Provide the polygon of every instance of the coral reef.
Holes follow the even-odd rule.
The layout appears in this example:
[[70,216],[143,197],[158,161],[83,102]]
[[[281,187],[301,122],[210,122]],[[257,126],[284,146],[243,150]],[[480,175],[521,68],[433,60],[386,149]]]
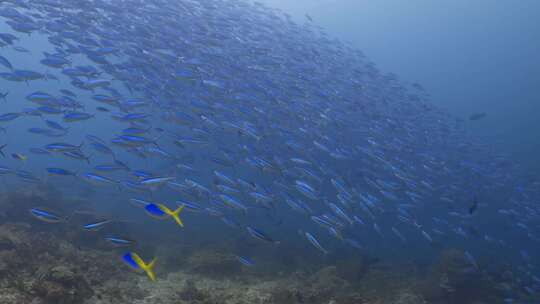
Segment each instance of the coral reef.
[[117,259],[109,253],[89,250],[81,250],[51,233],[45,232],[33,232],[30,225],[7,223],[0,226],[0,272],[1,276],[0,285],[0,292],[3,298],[0,303],[56,303],[60,304],[81,303],[86,299],[91,298],[94,293],[92,288],[102,282],[118,276],[122,273],[117,264],[113,262]]
[[[157,282],[150,282],[144,274],[133,273],[120,259],[122,252],[97,242],[99,234],[91,234],[70,224],[62,225],[42,223],[31,218],[25,208],[36,202],[60,209],[65,202],[50,203],[37,193],[11,195],[4,204],[0,216],[0,303],[5,304],[171,304],[398,304],[501,303],[504,293],[518,288],[511,271],[502,266],[494,273],[474,269],[460,250],[445,250],[428,271],[417,265],[373,259],[360,255],[348,256],[344,253],[333,253],[323,258],[313,255],[303,259],[297,258],[285,267],[280,263],[285,255],[301,252],[301,248],[272,248],[265,259],[260,259],[255,267],[247,267],[238,262],[231,253],[234,249],[234,242],[207,242],[201,244],[192,239],[187,242],[164,242],[169,245],[136,249],[145,256],[159,256],[159,261],[156,267]],[[267,250],[247,246],[240,241],[240,251]],[[85,205],[83,201],[69,200],[72,205]],[[271,255],[281,250],[274,260]]]
[[74,270],[62,265],[60,265],[50,269],[37,280],[33,283],[32,292],[47,301],[60,304],[65,303],[73,303],[82,302],[82,300],[90,297],[93,293],[93,292],[84,276],[76,274]]

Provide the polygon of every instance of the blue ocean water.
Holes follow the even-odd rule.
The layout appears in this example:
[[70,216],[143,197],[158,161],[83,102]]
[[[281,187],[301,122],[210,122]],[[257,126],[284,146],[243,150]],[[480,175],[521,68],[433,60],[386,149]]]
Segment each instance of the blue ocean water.
[[[483,109],[464,116],[455,114],[433,101],[422,84],[400,80],[396,74],[381,71],[360,49],[325,32],[309,14],[301,23],[278,10],[256,3],[237,1],[48,1],[7,1],[0,3],[1,133],[2,210],[0,220],[0,254],[3,258],[2,303],[216,303],[214,297],[225,303],[533,303],[538,300],[538,205],[540,185],[536,175],[488,139],[470,130],[471,124],[492,118]],[[249,289],[268,283],[270,287]]]

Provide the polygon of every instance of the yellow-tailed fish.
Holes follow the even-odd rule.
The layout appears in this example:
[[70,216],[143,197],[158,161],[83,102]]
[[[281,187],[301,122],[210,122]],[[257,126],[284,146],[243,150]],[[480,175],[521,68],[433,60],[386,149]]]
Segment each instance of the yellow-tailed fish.
[[182,205],[180,206],[175,210],[174,211],[170,209],[166,206],[162,204],[158,204],[159,208],[166,214],[172,217],[173,217],[177,224],[181,226],[182,227],[184,227],[184,225],[182,221],[179,216],[180,213],[183,209],[185,205]]
[[24,155],[19,153],[12,153],[12,157],[15,159],[23,161],[24,161],[28,158]]
[[132,269],[137,270],[141,270],[145,272],[151,281],[156,281],[156,276],[154,270],[153,272],[153,268],[157,259],[153,259],[149,264],[146,264],[138,254],[133,252],[129,252],[123,255],[123,257],[124,262],[126,262]]

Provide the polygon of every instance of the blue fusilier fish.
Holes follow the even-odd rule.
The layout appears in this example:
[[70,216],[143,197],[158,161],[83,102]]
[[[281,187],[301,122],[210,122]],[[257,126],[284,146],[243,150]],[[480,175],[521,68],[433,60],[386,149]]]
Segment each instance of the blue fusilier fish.
[[9,60],[3,56],[0,55],[0,64],[7,68],[11,70],[13,70],[13,67]]
[[60,152],[60,153],[72,151],[80,151],[83,145],[82,143],[79,145],[75,145],[64,143],[52,143],[47,145],[43,148],[51,152]]
[[275,244],[279,244],[279,241],[276,241],[274,240],[268,235],[262,231],[258,229],[248,226],[246,228],[249,234],[255,238],[256,238],[263,241]]
[[426,239],[431,243],[433,243],[433,239],[432,238],[428,233],[423,230],[421,230],[421,232],[425,239]]
[[308,241],[316,248],[321,251],[324,255],[328,254],[328,251],[322,247],[318,241],[313,235],[308,232],[305,232],[304,234]]
[[242,264],[249,267],[254,266],[254,262],[249,258],[240,256],[239,255],[235,255],[235,258]]
[[84,229],[88,231],[96,231],[100,229],[107,224],[111,222],[111,220],[102,220],[100,221],[89,223],[83,226],[83,230]]
[[129,135],[139,135],[147,133],[151,130],[150,129],[138,128],[140,127],[131,126],[133,127],[129,127],[122,130],[122,133]]
[[236,182],[224,174],[216,170],[215,169],[214,174],[217,180],[226,184],[233,187],[236,186]]
[[298,180],[296,181],[295,182],[295,186],[297,190],[308,198],[313,200],[317,200],[318,199],[318,195],[317,195],[315,190],[308,184],[305,182]]
[[55,223],[62,222],[66,220],[66,218],[60,216],[52,212],[39,208],[33,208],[29,210],[31,215],[35,217],[36,219],[49,223]]
[[319,216],[311,216],[311,220],[320,225],[324,227],[331,227],[332,225],[332,223],[323,218]]
[[151,177],[155,175],[153,173],[142,170],[133,170],[132,173],[136,178],[142,180],[151,178]]
[[234,220],[224,216],[222,216],[221,219],[226,225],[232,228],[236,228],[234,229],[240,228],[240,224],[238,223]]
[[59,133],[56,131],[50,129],[42,128],[38,128],[34,127],[28,129],[28,132],[32,133],[46,136],[51,137],[59,137],[64,135],[63,133]]
[[467,251],[465,251],[464,254],[469,263],[477,270],[479,270],[479,267],[474,257]]
[[67,122],[73,122],[87,120],[95,116],[92,114],[81,112],[68,112],[70,113],[66,113],[63,117],[63,120]]
[[141,136],[124,134],[114,138],[120,143],[129,146],[136,147],[145,145],[149,144],[153,144],[157,146],[158,146],[155,140],[147,138]]
[[168,182],[176,179],[176,177],[146,177],[148,178],[143,178],[140,182],[140,184],[145,186],[152,187],[157,187],[162,185]]
[[147,188],[143,187],[137,182],[132,181],[128,180],[124,180],[126,181],[120,181],[120,185],[129,190],[135,192],[147,192]]
[[128,238],[126,238],[118,236],[106,236],[104,239],[108,242],[117,247],[127,247],[135,245],[136,243],[135,241]]
[[46,170],[49,174],[65,176],[75,176],[78,174],[76,173],[62,168],[52,167],[50,168],[46,168]]
[[329,206],[330,208],[337,216],[346,221],[351,225],[353,224],[353,220],[340,208],[336,205],[332,203],[330,203]]
[[114,115],[113,113],[113,118],[122,121],[131,122],[143,120],[149,117],[150,117],[150,115],[145,113],[131,113],[125,114],[115,113]]
[[179,215],[183,209],[184,209],[185,205],[181,205],[175,210],[174,211],[170,209],[166,206],[162,204],[150,203],[149,203],[144,206],[145,211],[151,216],[159,219],[163,219],[169,216],[171,216],[179,226],[184,227],[184,225],[182,221],[179,216]]
[[46,122],[47,126],[53,129],[59,130],[62,131],[67,132],[69,128],[65,127],[54,121],[48,120],[44,121]]
[[104,145],[107,143],[102,139],[97,136],[89,134],[88,133],[85,137],[87,140],[93,143],[100,143]]
[[0,115],[0,122],[5,122],[13,120],[21,116],[21,114],[19,113],[5,113]]
[[83,160],[90,164],[90,157],[85,155],[80,151],[65,151],[67,152],[62,152],[63,157],[64,156],[78,160]]
[[485,113],[474,113],[469,116],[469,120],[476,121],[474,120],[479,120],[487,116],[487,114]]
[[118,184],[118,182],[107,177],[100,175],[87,172],[89,173],[84,173],[80,176],[84,179],[92,184],[97,186],[105,184]]
[[108,154],[113,156],[114,158],[114,152],[106,145],[102,143],[98,142],[93,142],[89,145],[97,151],[104,154]]
[[94,167],[94,170],[98,171],[107,172],[123,170],[129,170],[122,166],[115,164],[105,164],[103,165],[98,165]]
[[13,170],[9,168],[2,166],[0,166],[0,175],[9,174],[13,173]]
[[156,281],[156,276],[153,270],[154,267],[157,259],[153,259],[150,263],[146,264],[138,254],[133,252],[127,252],[129,253],[125,253],[122,257],[123,261],[134,270],[137,271],[144,271],[147,275],[151,281]]
[[220,197],[220,199],[228,206],[234,209],[241,210],[245,212],[247,212],[247,207],[235,199],[227,195],[222,194],[218,196]]
[[44,114],[60,114],[65,113],[63,112],[65,111],[60,108],[52,106],[41,106],[36,109],[38,110]]

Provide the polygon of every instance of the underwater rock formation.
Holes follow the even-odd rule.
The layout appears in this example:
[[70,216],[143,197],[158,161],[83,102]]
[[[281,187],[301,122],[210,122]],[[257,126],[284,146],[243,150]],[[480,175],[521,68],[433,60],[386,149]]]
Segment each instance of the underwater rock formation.
[[75,273],[73,269],[60,265],[52,268],[33,283],[32,292],[47,301],[60,304],[66,303],[77,303],[91,296],[93,292],[84,276]]
[[429,303],[439,303],[443,304],[458,303],[496,303],[501,301],[502,295],[496,285],[486,273],[474,267],[461,250],[449,249],[441,253],[438,260],[432,268],[431,274],[427,276],[420,285],[420,289]]
[[87,250],[81,250],[48,232],[34,232],[31,225],[23,224],[6,223],[0,226],[0,295],[0,303],[6,304],[15,303],[50,303],[61,304],[82,303],[94,294],[93,288],[102,282],[117,277],[119,267],[114,263],[115,259],[110,253]]
[[208,250],[196,252],[187,259],[188,270],[189,272],[215,277],[229,276],[241,273],[241,266],[230,254],[228,255],[223,253],[215,252]]
[[[120,257],[123,252],[105,248],[96,241],[99,235],[71,226],[46,225],[31,218],[27,212],[18,212],[17,204],[4,200],[0,202],[9,216],[3,216],[0,226],[0,304],[7,304],[156,304],[386,304],[410,304],[497,303],[501,302],[503,291],[515,289],[512,283],[516,279],[502,268],[497,271],[498,276],[475,268],[462,252],[457,250],[446,250],[428,272],[414,264],[391,264],[387,261],[360,256],[355,259],[330,256],[318,263],[298,264],[285,270],[262,261],[255,267],[247,267],[238,262],[221,244],[206,245],[184,244],[168,247],[144,248],[146,255],[158,254],[161,258],[156,268],[157,282],[150,282],[144,275],[133,272],[121,262]],[[50,202],[38,194],[8,196],[23,203],[34,199],[47,206]],[[493,302],[483,302],[486,298]]]

